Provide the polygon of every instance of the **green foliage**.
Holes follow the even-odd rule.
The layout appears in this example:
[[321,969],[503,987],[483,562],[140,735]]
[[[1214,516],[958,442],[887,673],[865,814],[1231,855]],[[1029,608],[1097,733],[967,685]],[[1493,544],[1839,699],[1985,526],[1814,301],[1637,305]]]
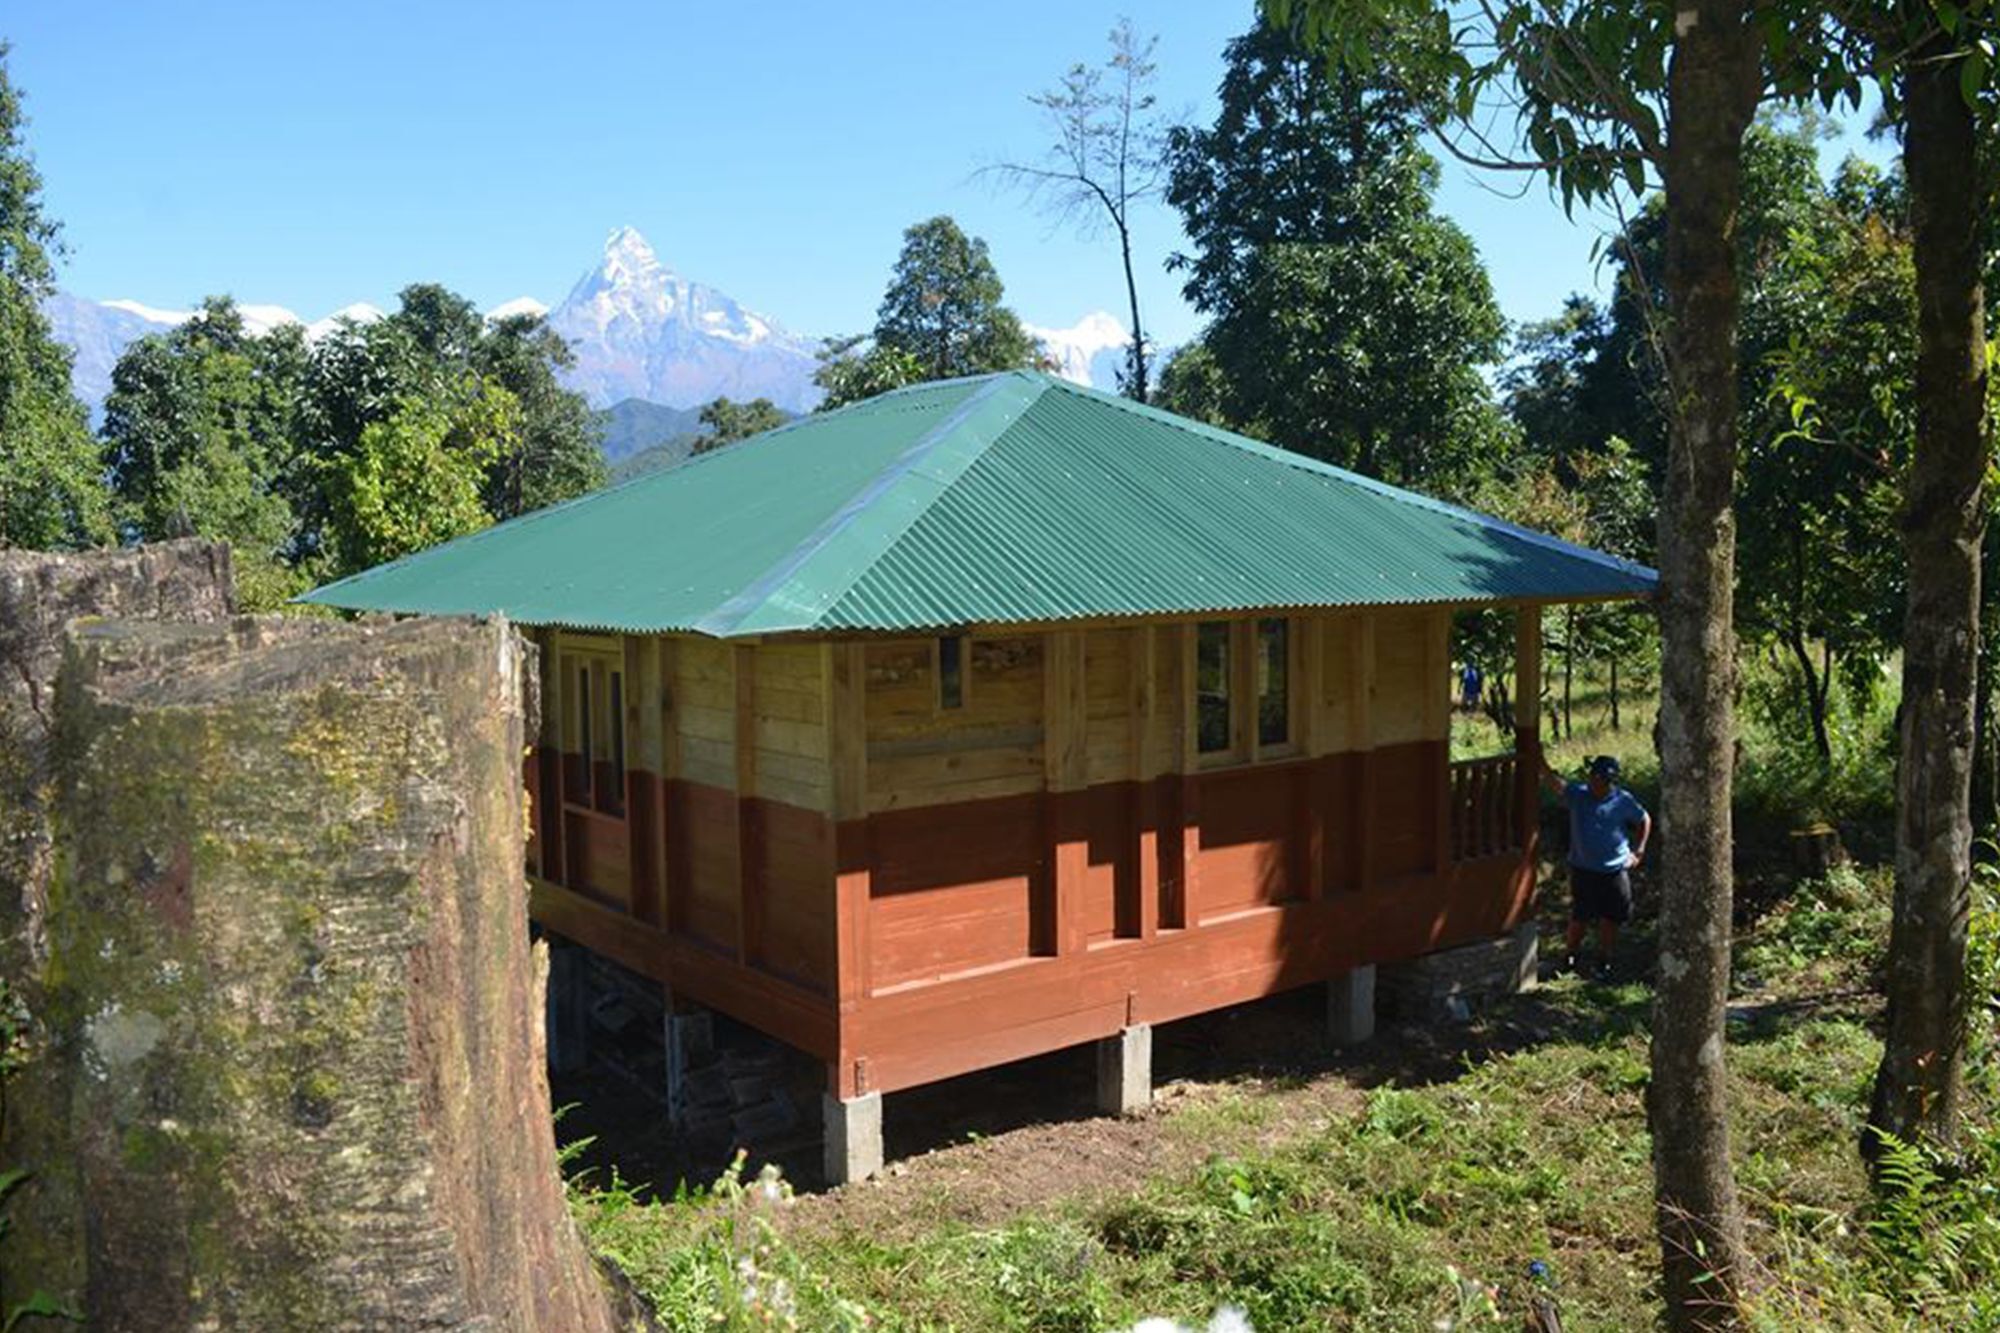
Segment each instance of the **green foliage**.
[[919,359],[909,352],[871,342],[866,335],[825,339],[816,354],[818,362],[813,383],[823,391],[823,399],[816,410],[827,411],[921,381],[925,378]]
[[1032,367],[1041,363],[1037,347],[1013,311],[1002,304],[1004,288],[983,240],[968,237],[950,217],[938,216],[908,228],[872,334],[824,341],[813,381],[826,393],[819,410],[827,410],[913,383]]
[[556,372],[574,364],[574,355],[565,340],[546,325],[541,316],[509,315],[483,330],[467,360],[474,371],[514,398],[519,420],[507,443],[489,463],[482,487],[482,504],[496,522],[595,490],[604,484],[607,474],[601,443],[601,425],[582,395],[560,387]]
[[152,541],[187,535],[226,541],[233,547],[241,603],[249,610],[268,610],[305,588],[305,579],[284,566],[296,523],[286,489],[296,460],[299,403],[307,354],[300,329],[287,325],[262,338],[248,335],[233,301],[211,297],[193,318],[168,333],[150,335],[128,346],[115,367],[102,433],[103,464],[116,500],[120,529],[128,540]]
[[1012,310],[1002,304],[1004,288],[982,239],[968,237],[949,216],[937,216],[906,229],[902,249],[879,309],[873,338],[878,346],[914,357],[923,381],[1029,367],[1036,362],[1036,346]]
[[1438,170],[1417,142],[1422,127],[1410,102],[1380,82],[1330,69],[1283,31],[1261,26],[1230,43],[1218,117],[1211,128],[1178,128],[1169,135],[1169,200],[1180,212],[1193,248],[1169,262],[1187,275],[1184,293],[1211,321],[1200,341],[1216,367],[1221,413],[1240,430],[1390,481],[1452,492],[1509,440],[1477,367],[1498,360],[1504,325],[1476,250],[1458,226],[1430,211]]
[[768,398],[758,398],[745,403],[738,403],[726,397],[718,397],[702,407],[698,418],[708,432],[696,440],[693,454],[702,454],[785,424],[790,418]]
[[71,356],[52,336],[39,303],[55,289],[51,255],[58,245],[58,225],[41,209],[41,179],[25,144],[20,97],[7,73],[8,44],[0,40],[0,545],[45,549],[73,548],[100,544],[111,535],[105,499],[84,410],[70,388]]
[[782,1329],[857,1333],[873,1323],[864,1308],[837,1295],[825,1281],[809,1270],[783,1238],[776,1221],[792,1202],[792,1192],[773,1165],[764,1167],[752,1182],[743,1182],[746,1158],[741,1152],[710,1189],[682,1193],[671,1205],[648,1204],[615,1177],[602,1189],[571,1183],[572,1206],[593,1246],[616,1263],[650,1297],[660,1322],[673,1333]]
[[571,359],[567,346],[536,317],[516,316],[490,325],[469,301],[434,283],[405,288],[397,312],[373,324],[346,323],[309,347],[295,325],[251,336],[228,298],[211,298],[188,324],[130,345],[114,370],[103,435],[103,466],[114,490],[121,534],[132,541],[191,535],[227,540],[235,547],[239,602],[251,610],[278,606],[307,586],[593,489],[604,481],[598,423],[580,396],[559,387],[555,373]]
[[1740,666],[1740,696],[1745,735],[1734,798],[1745,837],[1776,836],[1816,821],[1886,827],[1895,807],[1893,760],[1894,697],[1900,688],[1896,679],[1871,659],[1867,676],[1848,673],[1837,679],[1827,701],[1828,755],[1822,758],[1812,743],[1799,710],[1797,675],[1771,650],[1743,655]]
[[468,378],[442,397],[408,397],[386,418],[364,426],[356,450],[329,463],[328,493],[333,497],[331,536],[344,564],[356,568],[372,566],[485,527],[494,519],[481,501],[481,485],[493,460],[518,447],[520,411],[511,394],[494,384]]

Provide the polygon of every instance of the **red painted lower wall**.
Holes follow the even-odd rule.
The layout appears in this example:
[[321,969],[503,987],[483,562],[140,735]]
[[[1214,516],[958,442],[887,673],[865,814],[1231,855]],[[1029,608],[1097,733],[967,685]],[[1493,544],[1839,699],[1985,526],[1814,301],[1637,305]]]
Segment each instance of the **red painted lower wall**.
[[[1114,1033],[1130,1022],[1161,1022],[1325,979],[1356,965],[1391,961],[1504,932],[1524,915],[1532,892],[1531,851],[1517,850],[1462,863],[1450,859],[1445,746],[1426,742],[1354,754],[880,813],[836,827],[822,814],[711,787],[635,774],[628,787],[623,897],[589,881],[537,885],[537,918],[713,1006],[827,1058],[839,1094],[902,1088]],[[544,881],[556,865],[602,874],[613,860],[593,841],[609,823],[569,821],[556,830],[567,846],[539,849]]]

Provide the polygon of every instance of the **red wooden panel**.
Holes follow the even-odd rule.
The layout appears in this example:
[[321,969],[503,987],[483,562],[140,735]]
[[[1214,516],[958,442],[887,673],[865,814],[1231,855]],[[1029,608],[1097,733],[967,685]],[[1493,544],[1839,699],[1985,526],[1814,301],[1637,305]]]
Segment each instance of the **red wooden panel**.
[[757,808],[759,887],[763,895],[760,963],[767,969],[830,995],[834,984],[833,959],[834,854],[832,825],[824,815],[772,801],[754,800]]
[[1304,896],[1296,880],[1295,840],[1303,836],[1292,784],[1303,779],[1304,765],[1289,764],[1228,770],[1201,775],[1201,805],[1200,888],[1194,908],[1198,921]]
[[1082,910],[1083,934],[1091,944],[1115,937],[1139,936],[1138,848],[1135,821],[1134,783],[1103,784],[1065,798],[1080,803],[1088,847]]
[[877,989],[1026,957],[1033,947],[1032,889],[1043,871],[1041,798],[1039,794],[883,813],[868,821],[872,856],[870,941],[872,985]]
[[1375,794],[1371,849],[1374,872],[1379,879],[1387,880],[1424,871],[1431,868],[1437,785],[1446,780],[1443,746],[1426,742],[1378,748],[1373,753],[1370,780]]
[[630,912],[630,832],[624,820],[570,807],[564,811],[564,839],[567,855],[566,885]]
[[671,826],[678,836],[686,874],[676,880],[675,928],[713,947],[734,950],[737,931],[737,893],[738,855],[736,798],[733,792],[703,784],[675,781],[677,817]]

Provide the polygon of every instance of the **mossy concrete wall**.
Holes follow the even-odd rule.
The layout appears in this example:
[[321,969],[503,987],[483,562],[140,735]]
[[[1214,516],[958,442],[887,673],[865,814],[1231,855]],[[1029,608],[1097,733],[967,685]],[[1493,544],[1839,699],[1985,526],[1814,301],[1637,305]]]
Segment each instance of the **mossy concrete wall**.
[[74,629],[54,699],[49,861],[38,995],[48,1048],[11,1082],[6,1148],[36,1174],[16,1201],[16,1229],[0,1247],[0,1279],[11,1296],[41,1285],[71,1304],[92,1329],[431,1329],[612,1330],[620,1321],[566,1211],[549,1121],[536,956],[528,944],[522,862],[523,646],[506,625],[426,621],[371,626],[245,619],[221,626],[96,622]]

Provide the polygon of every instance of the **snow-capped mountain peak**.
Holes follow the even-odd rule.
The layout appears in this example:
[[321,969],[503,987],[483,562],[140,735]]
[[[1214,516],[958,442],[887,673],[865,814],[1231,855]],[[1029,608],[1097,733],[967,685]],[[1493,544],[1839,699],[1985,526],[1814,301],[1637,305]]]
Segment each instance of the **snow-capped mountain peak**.
[[522,296],[502,303],[485,312],[485,319],[496,322],[518,315],[545,316],[550,309],[545,303],[530,296]]
[[385,312],[368,302],[356,302],[343,307],[329,315],[305,326],[307,341],[315,341],[336,330],[345,322],[361,325],[372,323],[385,317]]
[[812,341],[791,336],[773,320],[746,309],[721,290],[681,277],[662,262],[637,229],[627,226],[611,232],[597,264],[583,275],[547,318],[549,327],[570,341],[577,362],[565,378],[601,406],[633,396],[657,403],[692,405],[720,395],[738,398],[768,397],[794,412],[810,407],[819,394],[810,381],[815,365]]
[[1028,333],[1040,342],[1044,350],[1057,364],[1057,374],[1076,383],[1103,388],[1113,388],[1131,336],[1116,316],[1101,310],[1088,314],[1069,328],[1048,328],[1025,326]]
[[126,299],[116,299],[102,302],[103,307],[124,312],[149,323],[171,326],[178,325],[192,317],[192,311],[182,310],[170,310],[148,306],[138,301]]

